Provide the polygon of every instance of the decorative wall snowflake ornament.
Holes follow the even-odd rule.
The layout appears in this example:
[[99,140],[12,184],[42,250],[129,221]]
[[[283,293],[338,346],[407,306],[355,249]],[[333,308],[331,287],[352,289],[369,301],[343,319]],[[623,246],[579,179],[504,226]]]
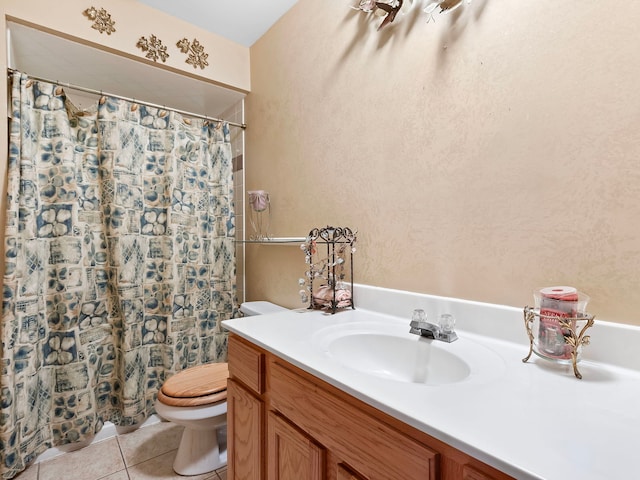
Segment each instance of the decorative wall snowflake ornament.
[[150,59],[156,62],[159,58],[164,64],[169,56],[167,52],[167,47],[162,44],[162,41],[152,34],[150,38],[148,39],[143,36],[138,41],[136,45],[139,48],[144,52],[147,52],[145,57]]
[[82,13],[95,23],[91,27],[99,31],[99,33],[106,33],[109,35],[116,31],[114,26],[115,22],[111,18],[111,16],[105,9],[101,8],[99,10],[92,6]]
[[207,61],[208,54],[204,52],[204,48],[196,38],[193,42],[189,42],[186,37],[176,43],[182,53],[189,53],[186,63],[191,65],[195,68],[199,67],[202,69],[209,65]]

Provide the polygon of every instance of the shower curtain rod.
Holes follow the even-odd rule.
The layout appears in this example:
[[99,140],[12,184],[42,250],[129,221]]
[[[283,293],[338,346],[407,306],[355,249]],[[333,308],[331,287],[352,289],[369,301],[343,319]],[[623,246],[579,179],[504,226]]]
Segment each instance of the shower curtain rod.
[[[209,117],[205,115],[167,107],[163,105],[154,104],[149,102],[142,101],[138,99],[130,98],[115,94],[109,93],[103,91],[61,82],[57,80],[53,80],[26,74],[32,79],[36,81],[41,81],[51,83],[60,86],[86,93],[104,96],[104,95],[123,100],[155,108],[171,110],[184,115],[211,121],[225,121],[225,120]],[[246,129],[247,125],[229,121],[226,121],[229,125],[241,128],[242,130]],[[19,73],[25,73],[9,67],[6,69],[10,73],[18,72]]]

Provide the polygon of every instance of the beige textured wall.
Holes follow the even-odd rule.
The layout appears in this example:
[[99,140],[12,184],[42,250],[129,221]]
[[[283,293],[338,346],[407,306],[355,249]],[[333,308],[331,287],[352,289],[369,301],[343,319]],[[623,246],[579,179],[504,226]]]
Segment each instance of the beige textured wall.
[[[248,189],[262,188],[271,192],[273,211],[272,234],[304,236],[312,227],[330,224],[358,228],[359,236],[354,279],[359,283],[517,306],[530,304],[534,287],[564,284],[575,286],[592,297],[589,310],[603,320],[640,325],[640,161],[640,59],[637,34],[640,2],[626,2],[623,8],[607,8],[602,2],[570,0],[559,5],[555,0],[477,0],[450,15],[440,15],[430,24],[417,7],[389,28],[376,32],[377,21],[349,8],[350,1],[302,0],[251,49],[251,92],[246,101],[247,124],[246,176]],[[289,306],[299,306],[297,279],[304,270],[303,253],[296,247],[251,246],[247,252],[248,299],[268,299]]]

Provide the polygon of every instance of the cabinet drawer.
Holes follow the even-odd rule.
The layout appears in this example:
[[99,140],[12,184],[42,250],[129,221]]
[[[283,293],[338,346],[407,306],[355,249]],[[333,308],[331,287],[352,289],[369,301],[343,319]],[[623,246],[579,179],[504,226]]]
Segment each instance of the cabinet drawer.
[[[270,378],[271,409],[278,411],[318,442],[369,480],[386,480],[391,479],[414,480],[437,479],[439,457],[437,453],[373,416],[362,411],[358,406],[359,400],[353,398],[347,399],[339,398],[325,390],[323,386],[313,383],[275,361],[269,365]],[[347,472],[342,472],[344,479]]]
[[240,381],[259,395],[264,393],[264,384],[263,377],[265,358],[265,354],[249,344],[244,342],[241,338],[233,334],[230,334],[228,344],[228,358],[230,377]]

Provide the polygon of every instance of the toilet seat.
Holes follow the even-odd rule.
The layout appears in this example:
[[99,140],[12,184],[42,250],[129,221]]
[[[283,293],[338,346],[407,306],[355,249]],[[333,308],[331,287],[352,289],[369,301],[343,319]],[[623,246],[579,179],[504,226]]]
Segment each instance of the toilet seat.
[[174,375],[165,381],[158,393],[158,400],[165,405],[183,407],[190,407],[206,405],[227,400],[227,381],[229,374],[227,363],[211,363],[188,368]]

